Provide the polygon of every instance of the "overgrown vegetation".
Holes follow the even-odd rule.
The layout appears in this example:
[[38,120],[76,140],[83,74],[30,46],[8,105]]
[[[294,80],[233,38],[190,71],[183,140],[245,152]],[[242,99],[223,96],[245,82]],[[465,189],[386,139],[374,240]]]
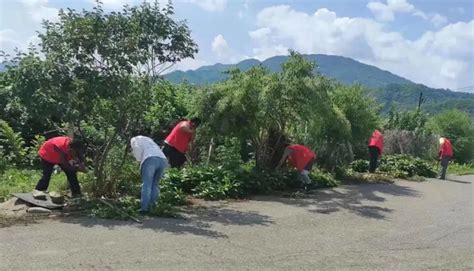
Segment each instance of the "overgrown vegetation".
[[467,164],[463,164],[453,163],[449,165],[448,172],[452,174],[463,175],[474,175],[474,165],[473,163]]
[[[121,12],[105,13],[100,4],[91,11],[61,10],[59,23],[45,22],[41,35],[41,55],[36,47],[7,59],[8,70],[0,75],[0,201],[11,193],[31,190],[39,178],[37,150],[44,140],[73,129],[76,135],[85,138],[90,173],[80,175],[80,183],[93,200],[103,196],[112,200],[129,214],[136,214],[141,182],[137,164],[129,154],[128,144],[132,134],[141,133],[160,143],[176,122],[185,117],[198,116],[204,121],[198,130],[188,164],[183,170],[168,169],[161,183],[161,198],[155,214],[172,215],[173,206],[186,205],[188,195],[213,200],[245,197],[301,187],[297,172],[287,169],[277,172],[275,167],[282,154],[286,140],[305,145],[317,152],[318,159],[310,178],[321,187],[331,187],[339,184],[335,177],[372,181],[388,181],[389,176],[403,178],[434,177],[433,167],[423,159],[433,159],[436,153],[438,135],[450,137],[455,147],[455,161],[472,162],[474,145],[472,121],[466,113],[452,110],[436,116],[426,115],[420,107],[414,111],[400,111],[393,109],[385,120],[379,111],[381,107],[364,94],[368,91],[359,85],[342,85],[313,72],[318,64],[306,60],[298,52],[290,51],[288,60],[276,74],[258,66],[245,71],[228,70],[229,78],[222,82],[203,87],[185,84],[173,85],[161,79],[160,74],[169,66],[195,54],[197,49],[186,23],[174,21],[172,4],[162,7],[157,4],[144,3],[136,7],[125,7]],[[372,131],[385,125],[387,138],[387,154],[402,154],[383,156],[379,175],[363,175],[368,161],[355,159],[367,159],[366,142]],[[91,215],[103,217],[117,217],[117,212],[91,200]],[[54,175],[51,190],[65,190],[65,176]]]
[[[380,172],[393,177],[406,179],[413,178],[413,180],[417,180],[416,176],[426,177],[431,178],[436,177],[436,173],[432,163],[421,159],[417,157],[413,157],[408,155],[386,155],[381,158],[379,166],[377,170]],[[362,173],[368,171],[369,163],[365,160],[356,160],[351,163],[351,170]]]

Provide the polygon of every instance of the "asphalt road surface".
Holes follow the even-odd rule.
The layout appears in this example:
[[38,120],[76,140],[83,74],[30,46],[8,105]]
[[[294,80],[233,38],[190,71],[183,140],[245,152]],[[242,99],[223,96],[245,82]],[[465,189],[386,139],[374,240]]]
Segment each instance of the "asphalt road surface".
[[27,270],[38,269],[53,270],[76,269],[99,270],[269,270],[401,270],[474,270],[473,189],[474,176],[455,177],[451,176],[451,180],[443,181],[437,180],[421,183],[399,181],[394,184],[380,184],[348,185],[333,189],[320,190],[307,198],[259,197],[246,201],[205,203],[206,207],[195,207],[187,213],[185,219],[148,219],[141,225],[130,222],[77,218],[44,221],[26,226],[19,225],[0,229],[0,270]]

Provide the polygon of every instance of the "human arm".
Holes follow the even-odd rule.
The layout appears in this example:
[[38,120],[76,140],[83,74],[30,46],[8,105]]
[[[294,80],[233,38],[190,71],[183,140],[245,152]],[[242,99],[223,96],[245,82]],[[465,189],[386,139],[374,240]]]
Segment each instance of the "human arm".
[[75,167],[70,164],[67,158],[67,154],[57,146],[55,145],[53,145],[54,151],[58,153],[60,156],[60,165],[66,169],[69,170],[74,171],[76,170]]
[[288,157],[288,156],[294,151],[288,148],[285,148],[285,150],[276,168],[277,169],[279,169]]

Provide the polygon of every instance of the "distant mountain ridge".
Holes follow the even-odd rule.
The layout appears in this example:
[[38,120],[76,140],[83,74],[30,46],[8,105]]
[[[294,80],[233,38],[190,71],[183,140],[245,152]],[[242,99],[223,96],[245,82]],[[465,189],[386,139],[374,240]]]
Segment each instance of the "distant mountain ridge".
[[[457,108],[474,115],[474,94],[470,93],[456,92],[448,90],[430,88],[421,84],[417,84],[411,81],[392,73],[370,65],[359,62],[350,58],[340,56],[317,54],[311,54],[302,56],[306,59],[317,62],[317,66],[314,70],[325,76],[336,80],[344,84],[348,84],[359,83],[367,88],[367,94],[381,103],[385,112],[393,105],[407,109],[414,108],[417,104],[420,91],[426,99],[426,109],[432,112],[437,112],[452,108]],[[232,68],[238,68],[244,72],[254,66],[261,65],[272,72],[277,72],[281,71],[281,65],[287,61],[288,56],[275,56],[262,61],[251,59],[244,60],[236,64],[217,64],[209,66],[204,66],[195,70],[181,71],[175,71],[164,75],[163,77],[173,83],[180,83],[185,81],[191,84],[198,85],[212,84],[227,79],[229,75],[224,72]]]
[[[401,77],[373,66],[362,63],[349,58],[338,56],[318,54],[303,55],[303,57],[310,61],[315,61],[317,64],[315,71],[346,84],[358,83],[371,88],[375,88],[391,84],[409,84],[413,82]],[[190,83],[199,85],[215,83],[226,79],[228,74],[222,73],[231,68],[238,68],[245,71],[254,66],[261,65],[274,73],[281,71],[281,65],[287,61],[288,56],[275,56],[262,61],[251,59],[244,60],[236,64],[217,64],[209,66],[204,66],[195,70],[181,71],[175,71],[165,75],[164,78],[174,83],[179,83],[185,80]]]

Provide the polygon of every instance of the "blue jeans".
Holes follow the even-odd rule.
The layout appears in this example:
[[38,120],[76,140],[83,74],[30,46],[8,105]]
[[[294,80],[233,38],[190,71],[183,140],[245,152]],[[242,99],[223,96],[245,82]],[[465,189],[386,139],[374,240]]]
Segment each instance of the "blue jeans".
[[149,211],[156,203],[159,197],[159,191],[160,193],[159,184],[159,180],[163,175],[167,166],[167,160],[163,158],[153,156],[148,158],[142,163],[141,168],[142,185],[141,194],[141,211]]

